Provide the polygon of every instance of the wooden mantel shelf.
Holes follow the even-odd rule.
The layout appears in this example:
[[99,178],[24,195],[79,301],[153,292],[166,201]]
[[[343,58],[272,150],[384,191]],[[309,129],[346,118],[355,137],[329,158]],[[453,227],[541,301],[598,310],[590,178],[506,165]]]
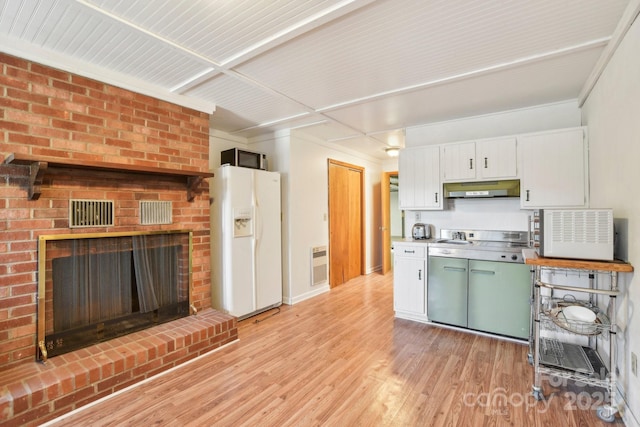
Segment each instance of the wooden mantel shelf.
[[192,201],[195,196],[195,190],[204,178],[212,177],[215,175],[211,172],[199,172],[125,164],[90,161],[71,159],[40,157],[17,153],[12,153],[5,158],[4,164],[22,165],[30,167],[30,175],[29,199],[33,200],[37,200],[41,193],[41,185],[46,171],[49,167],[58,168],[86,169],[111,172],[132,173],[147,175],[178,177],[182,177],[186,180],[188,201]]

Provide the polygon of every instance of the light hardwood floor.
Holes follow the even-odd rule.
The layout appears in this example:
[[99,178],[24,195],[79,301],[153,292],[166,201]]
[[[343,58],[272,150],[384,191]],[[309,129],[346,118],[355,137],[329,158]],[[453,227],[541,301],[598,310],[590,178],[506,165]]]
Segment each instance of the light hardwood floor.
[[590,406],[598,404],[599,395],[591,390],[552,388],[545,383],[546,402],[537,402],[530,396],[532,369],[527,360],[527,345],[520,344],[393,318],[392,275],[373,274],[354,279],[322,295],[292,306],[283,306],[280,314],[269,317],[267,313],[240,322],[240,341],[141,385],[56,421],[55,426],[73,425],[112,426],[130,425],[213,426],[473,426],[587,426],[612,425],[599,420]]

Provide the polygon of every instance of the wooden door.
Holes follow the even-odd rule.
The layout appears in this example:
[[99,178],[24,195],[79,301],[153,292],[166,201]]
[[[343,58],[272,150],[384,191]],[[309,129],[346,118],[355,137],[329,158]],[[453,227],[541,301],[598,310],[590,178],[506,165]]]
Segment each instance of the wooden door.
[[390,203],[390,183],[391,177],[397,176],[399,172],[396,171],[392,172],[383,172],[381,178],[381,212],[382,254],[382,274],[385,274],[391,270],[391,226]]
[[348,222],[349,218],[348,211],[348,179],[347,168],[329,162],[329,169],[329,252],[330,256],[329,265],[329,278],[330,288],[345,282],[345,276],[343,260],[348,256],[348,240],[345,235],[348,230]]
[[329,279],[330,287],[334,287],[362,274],[363,270],[363,181],[363,168],[329,159],[329,264]]

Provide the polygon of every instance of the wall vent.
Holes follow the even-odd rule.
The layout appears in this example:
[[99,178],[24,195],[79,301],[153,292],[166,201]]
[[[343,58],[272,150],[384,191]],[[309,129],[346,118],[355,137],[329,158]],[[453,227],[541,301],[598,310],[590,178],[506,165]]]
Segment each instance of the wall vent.
[[93,200],[71,199],[69,203],[69,228],[75,228],[105,226],[114,226],[114,201]]
[[172,202],[168,201],[140,201],[140,224],[144,225],[163,224],[172,224]]
[[320,246],[312,248],[311,260],[312,270],[311,268],[312,284],[313,286],[327,283],[328,274],[327,273],[328,262],[327,251],[327,246]]

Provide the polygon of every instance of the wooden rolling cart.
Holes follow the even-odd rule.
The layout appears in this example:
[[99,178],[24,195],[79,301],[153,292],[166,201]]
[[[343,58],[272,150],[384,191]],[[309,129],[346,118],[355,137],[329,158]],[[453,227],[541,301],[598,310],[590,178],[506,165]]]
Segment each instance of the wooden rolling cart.
[[[596,408],[597,414],[603,421],[612,422],[618,409],[615,405],[616,387],[616,310],[616,298],[619,294],[617,282],[619,272],[633,272],[633,267],[627,263],[590,261],[539,257],[534,250],[524,250],[525,263],[533,267],[532,311],[531,334],[529,342],[529,361],[534,367],[532,393],[537,400],[544,399],[542,384],[543,376],[557,377],[592,386],[606,388],[608,392],[608,402]],[[578,272],[588,277],[588,287],[568,286],[542,282],[542,270],[555,270],[563,272]],[[595,320],[586,322],[571,319],[564,316],[563,311],[568,306],[579,306],[588,308],[596,314]],[[554,336],[580,335],[588,337],[588,346],[566,342],[561,338],[541,337],[542,330],[550,331]],[[597,352],[598,336],[609,340],[609,350],[608,367]],[[610,285],[605,289],[599,289],[596,278],[596,273],[610,273]],[[598,306],[598,296],[608,299],[607,310],[601,310]],[[587,300],[578,300],[572,297],[572,292],[588,296]],[[557,293],[567,292],[564,298],[558,298]],[[547,288],[544,297],[540,291]]]

